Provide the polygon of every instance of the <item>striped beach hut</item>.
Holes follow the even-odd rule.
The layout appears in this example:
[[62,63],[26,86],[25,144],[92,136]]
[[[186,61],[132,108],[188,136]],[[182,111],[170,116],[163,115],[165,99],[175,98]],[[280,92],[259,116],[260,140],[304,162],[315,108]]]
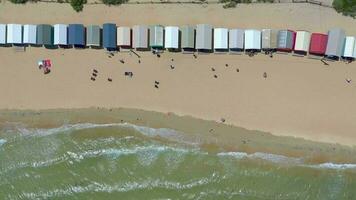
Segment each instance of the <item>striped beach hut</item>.
[[322,56],[325,54],[326,50],[327,43],[328,37],[328,35],[321,33],[312,33],[311,36],[309,51],[309,54],[320,56]]
[[272,29],[262,29],[262,49],[266,51],[273,51],[277,49],[277,40],[278,30]]
[[345,37],[345,31],[339,28],[335,28],[328,31],[328,40],[325,54],[327,58],[334,60],[339,60],[342,54]]
[[148,48],[148,30],[147,26],[143,25],[134,25],[132,31],[133,29],[133,48],[140,50],[147,50]]
[[83,25],[81,24],[69,24],[68,29],[68,44],[73,46],[76,47],[82,48],[85,47],[85,29]]
[[52,26],[48,24],[39,24],[41,25],[37,25],[37,40],[36,38],[37,45],[43,45],[46,47],[52,47],[54,44],[54,33],[53,26]]
[[165,29],[165,48],[171,51],[175,51],[179,49],[179,27],[175,26],[166,26]]
[[23,26],[23,43],[26,44],[35,45],[37,43],[36,39],[37,33],[37,29],[36,25],[28,24],[27,24]]
[[195,51],[195,30],[194,26],[193,26],[186,25],[181,27],[181,47],[183,50],[183,52],[191,52]]
[[231,52],[240,52],[244,51],[244,37],[245,31],[242,29],[230,29],[229,32],[229,48]]
[[63,46],[67,46],[68,44],[68,25],[64,24],[55,24],[54,27],[54,45]]
[[280,30],[278,31],[277,50],[286,52],[290,52],[293,51],[295,43],[295,40],[296,32],[295,32],[291,30]]
[[6,28],[6,24],[0,24],[0,45],[6,45],[6,32],[7,34]]
[[117,48],[117,40],[116,35],[117,37],[117,29],[116,24],[110,23],[105,23],[107,24],[103,24],[103,47],[110,51],[111,50],[116,50]]
[[354,59],[355,57],[355,51],[354,53],[355,47],[355,37],[353,36],[347,36],[345,39],[343,52],[342,57],[346,59]]
[[214,45],[214,50],[218,52],[221,52],[228,51],[228,29],[226,28],[214,28]]
[[118,27],[117,30],[117,46],[121,47],[122,48],[130,48],[131,46],[131,28],[129,27]]
[[245,46],[245,51],[260,51],[261,49],[261,32],[260,30],[248,29],[249,30],[245,30],[245,38],[244,42]]
[[306,31],[296,31],[296,36],[294,48],[294,52],[298,54],[306,55],[307,54],[309,49],[311,36],[310,32]]
[[88,25],[86,29],[86,44],[88,47],[95,48],[100,48],[101,46],[101,30],[100,26],[96,25]]
[[149,43],[150,47],[154,49],[163,49],[164,45],[164,30],[163,26],[159,25],[152,25],[154,26],[149,26],[149,39],[150,37]]
[[196,48],[198,51],[205,52],[210,52],[212,49],[213,37],[212,32],[213,28],[211,25],[207,24],[198,24],[196,30]]
[[23,43],[22,38],[22,25],[20,24],[7,24],[7,44],[9,44],[18,45]]

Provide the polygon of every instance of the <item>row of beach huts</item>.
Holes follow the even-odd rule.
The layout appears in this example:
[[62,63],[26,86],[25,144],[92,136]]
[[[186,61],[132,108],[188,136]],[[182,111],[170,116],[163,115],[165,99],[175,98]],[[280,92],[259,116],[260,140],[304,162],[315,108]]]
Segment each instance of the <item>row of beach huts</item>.
[[330,29],[327,34],[321,33],[313,33],[303,30],[296,31],[285,29],[286,30],[264,29],[260,30],[252,29],[239,29],[215,28],[211,25],[207,24],[199,24],[195,26],[168,26],[154,25],[150,26],[142,25],[136,25],[131,28],[117,25],[113,23],[106,23],[101,27],[97,25],[90,25],[85,27],[83,24],[57,24],[53,25],[45,24],[34,25],[30,24],[23,25],[19,24],[0,24],[0,46],[24,46],[28,45],[39,46],[44,46],[48,48],[58,47],[62,47],[66,48],[70,47],[83,48],[87,47],[96,48],[104,48],[108,50],[130,49],[147,50],[151,49],[159,51],[165,49],[172,51],[195,52],[228,52],[232,53],[247,52],[271,51],[291,52],[301,55],[305,55],[324,56],[331,59],[337,60],[342,59],[356,59],[356,37],[352,36],[346,36],[345,31],[339,28]]

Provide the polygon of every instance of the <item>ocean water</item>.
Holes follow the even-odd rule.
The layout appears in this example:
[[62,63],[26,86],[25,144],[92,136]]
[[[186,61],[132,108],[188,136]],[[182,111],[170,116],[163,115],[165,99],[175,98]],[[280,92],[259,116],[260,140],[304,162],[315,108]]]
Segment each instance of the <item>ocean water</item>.
[[356,164],[335,164],[331,163],[307,164],[303,162],[303,158],[294,158],[260,152],[249,154],[242,152],[210,152],[200,148],[199,144],[186,141],[181,137],[181,133],[168,129],[156,129],[128,124],[92,124],[85,123],[64,125],[56,128],[40,129],[28,128],[24,125],[11,125],[2,127],[0,135],[0,200],[23,199],[102,199],[106,200],[115,199],[238,199],[244,200],[289,199],[318,200],[339,199],[356,199]]

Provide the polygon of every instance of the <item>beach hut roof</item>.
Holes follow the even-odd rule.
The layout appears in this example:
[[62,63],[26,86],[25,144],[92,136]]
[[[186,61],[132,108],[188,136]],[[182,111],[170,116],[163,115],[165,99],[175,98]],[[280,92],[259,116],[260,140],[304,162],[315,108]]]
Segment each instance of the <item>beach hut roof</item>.
[[294,48],[295,41],[295,37],[296,33],[294,31],[288,30],[279,30],[278,32],[278,36],[277,47],[279,50],[286,51],[292,51]]
[[22,25],[20,24],[8,24],[7,27],[7,43],[10,44],[22,44]]
[[342,53],[344,43],[345,35],[345,31],[339,28],[335,28],[328,31],[328,40],[325,53],[327,56],[336,57],[340,57]]
[[85,46],[85,29],[83,25],[81,24],[69,24],[68,29],[68,44],[78,46]]
[[130,27],[118,27],[117,30],[117,45],[119,46],[123,46],[130,47],[131,45],[131,31]]
[[96,25],[89,25],[88,27],[87,25],[86,36],[86,45],[89,46],[100,47],[101,45],[101,30],[100,26]]
[[36,28],[37,29],[36,25],[27,24],[23,26],[23,43],[26,44],[36,44],[36,38],[37,32]]
[[53,27],[51,25],[45,24],[39,24],[41,25],[37,25],[37,44],[40,45],[50,46],[53,45],[53,41],[54,37]]
[[214,28],[214,49],[228,49],[228,29],[226,28]]
[[150,43],[150,47],[157,48],[163,48],[164,42],[163,38],[164,34],[163,31],[164,30],[163,26],[159,25],[154,25],[149,27]]
[[181,32],[182,36],[181,40],[181,45],[183,49],[194,49],[195,47],[195,41],[194,43],[195,37],[195,28],[192,26],[186,25],[181,27]]
[[311,38],[309,50],[310,55],[311,54],[324,55],[326,50],[327,43],[328,37],[328,35],[320,33],[312,33]]
[[6,31],[7,33],[6,28],[6,24],[0,24],[0,44],[6,44]]
[[351,36],[347,36],[345,39],[345,43],[343,53],[343,57],[350,58],[355,58],[354,52],[355,46],[355,37]]
[[261,48],[261,31],[257,30],[250,29],[246,30],[245,31],[245,41],[244,39],[245,49],[248,50],[260,50]]
[[261,35],[262,33],[262,49],[276,49],[277,47],[277,40],[278,30],[272,29],[263,29]]
[[311,35],[310,32],[304,31],[297,31],[296,34],[295,45],[294,49],[295,51],[308,52],[309,47],[310,43],[310,39]]
[[198,24],[196,30],[196,49],[205,50],[211,50],[212,48],[212,28],[213,28],[211,25],[207,24]]
[[54,45],[67,45],[68,43],[68,32],[67,28],[68,26],[64,24],[55,24],[54,27]]
[[117,29],[116,24],[110,23],[105,23],[107,24],[103,24],[103,47],[110,50],[111,49],[116,49],[117,41],[116,43]]
[[143,25],[135,25],[133,28],[133,48],[148,48],[148,30],[147,26]]
[[230,29],[229,32],[229,48],[233,50],[233,49],[237,49],[241,50],[244,49],[244,32],[246,32],[242,29]]
[[169,26],[165,27],[165,48],[172,49],[178,49],[179,47],[179,27],[175,26]]

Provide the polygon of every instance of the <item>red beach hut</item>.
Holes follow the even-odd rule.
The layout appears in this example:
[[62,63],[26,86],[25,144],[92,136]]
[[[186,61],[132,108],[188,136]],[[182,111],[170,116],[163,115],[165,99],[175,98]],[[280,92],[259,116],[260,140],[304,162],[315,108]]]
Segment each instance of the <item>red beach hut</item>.
[[325,55],[328,38],[328,35],[320,33],[312,33],[311,38],[309,52],[310,54],[319,55]]

